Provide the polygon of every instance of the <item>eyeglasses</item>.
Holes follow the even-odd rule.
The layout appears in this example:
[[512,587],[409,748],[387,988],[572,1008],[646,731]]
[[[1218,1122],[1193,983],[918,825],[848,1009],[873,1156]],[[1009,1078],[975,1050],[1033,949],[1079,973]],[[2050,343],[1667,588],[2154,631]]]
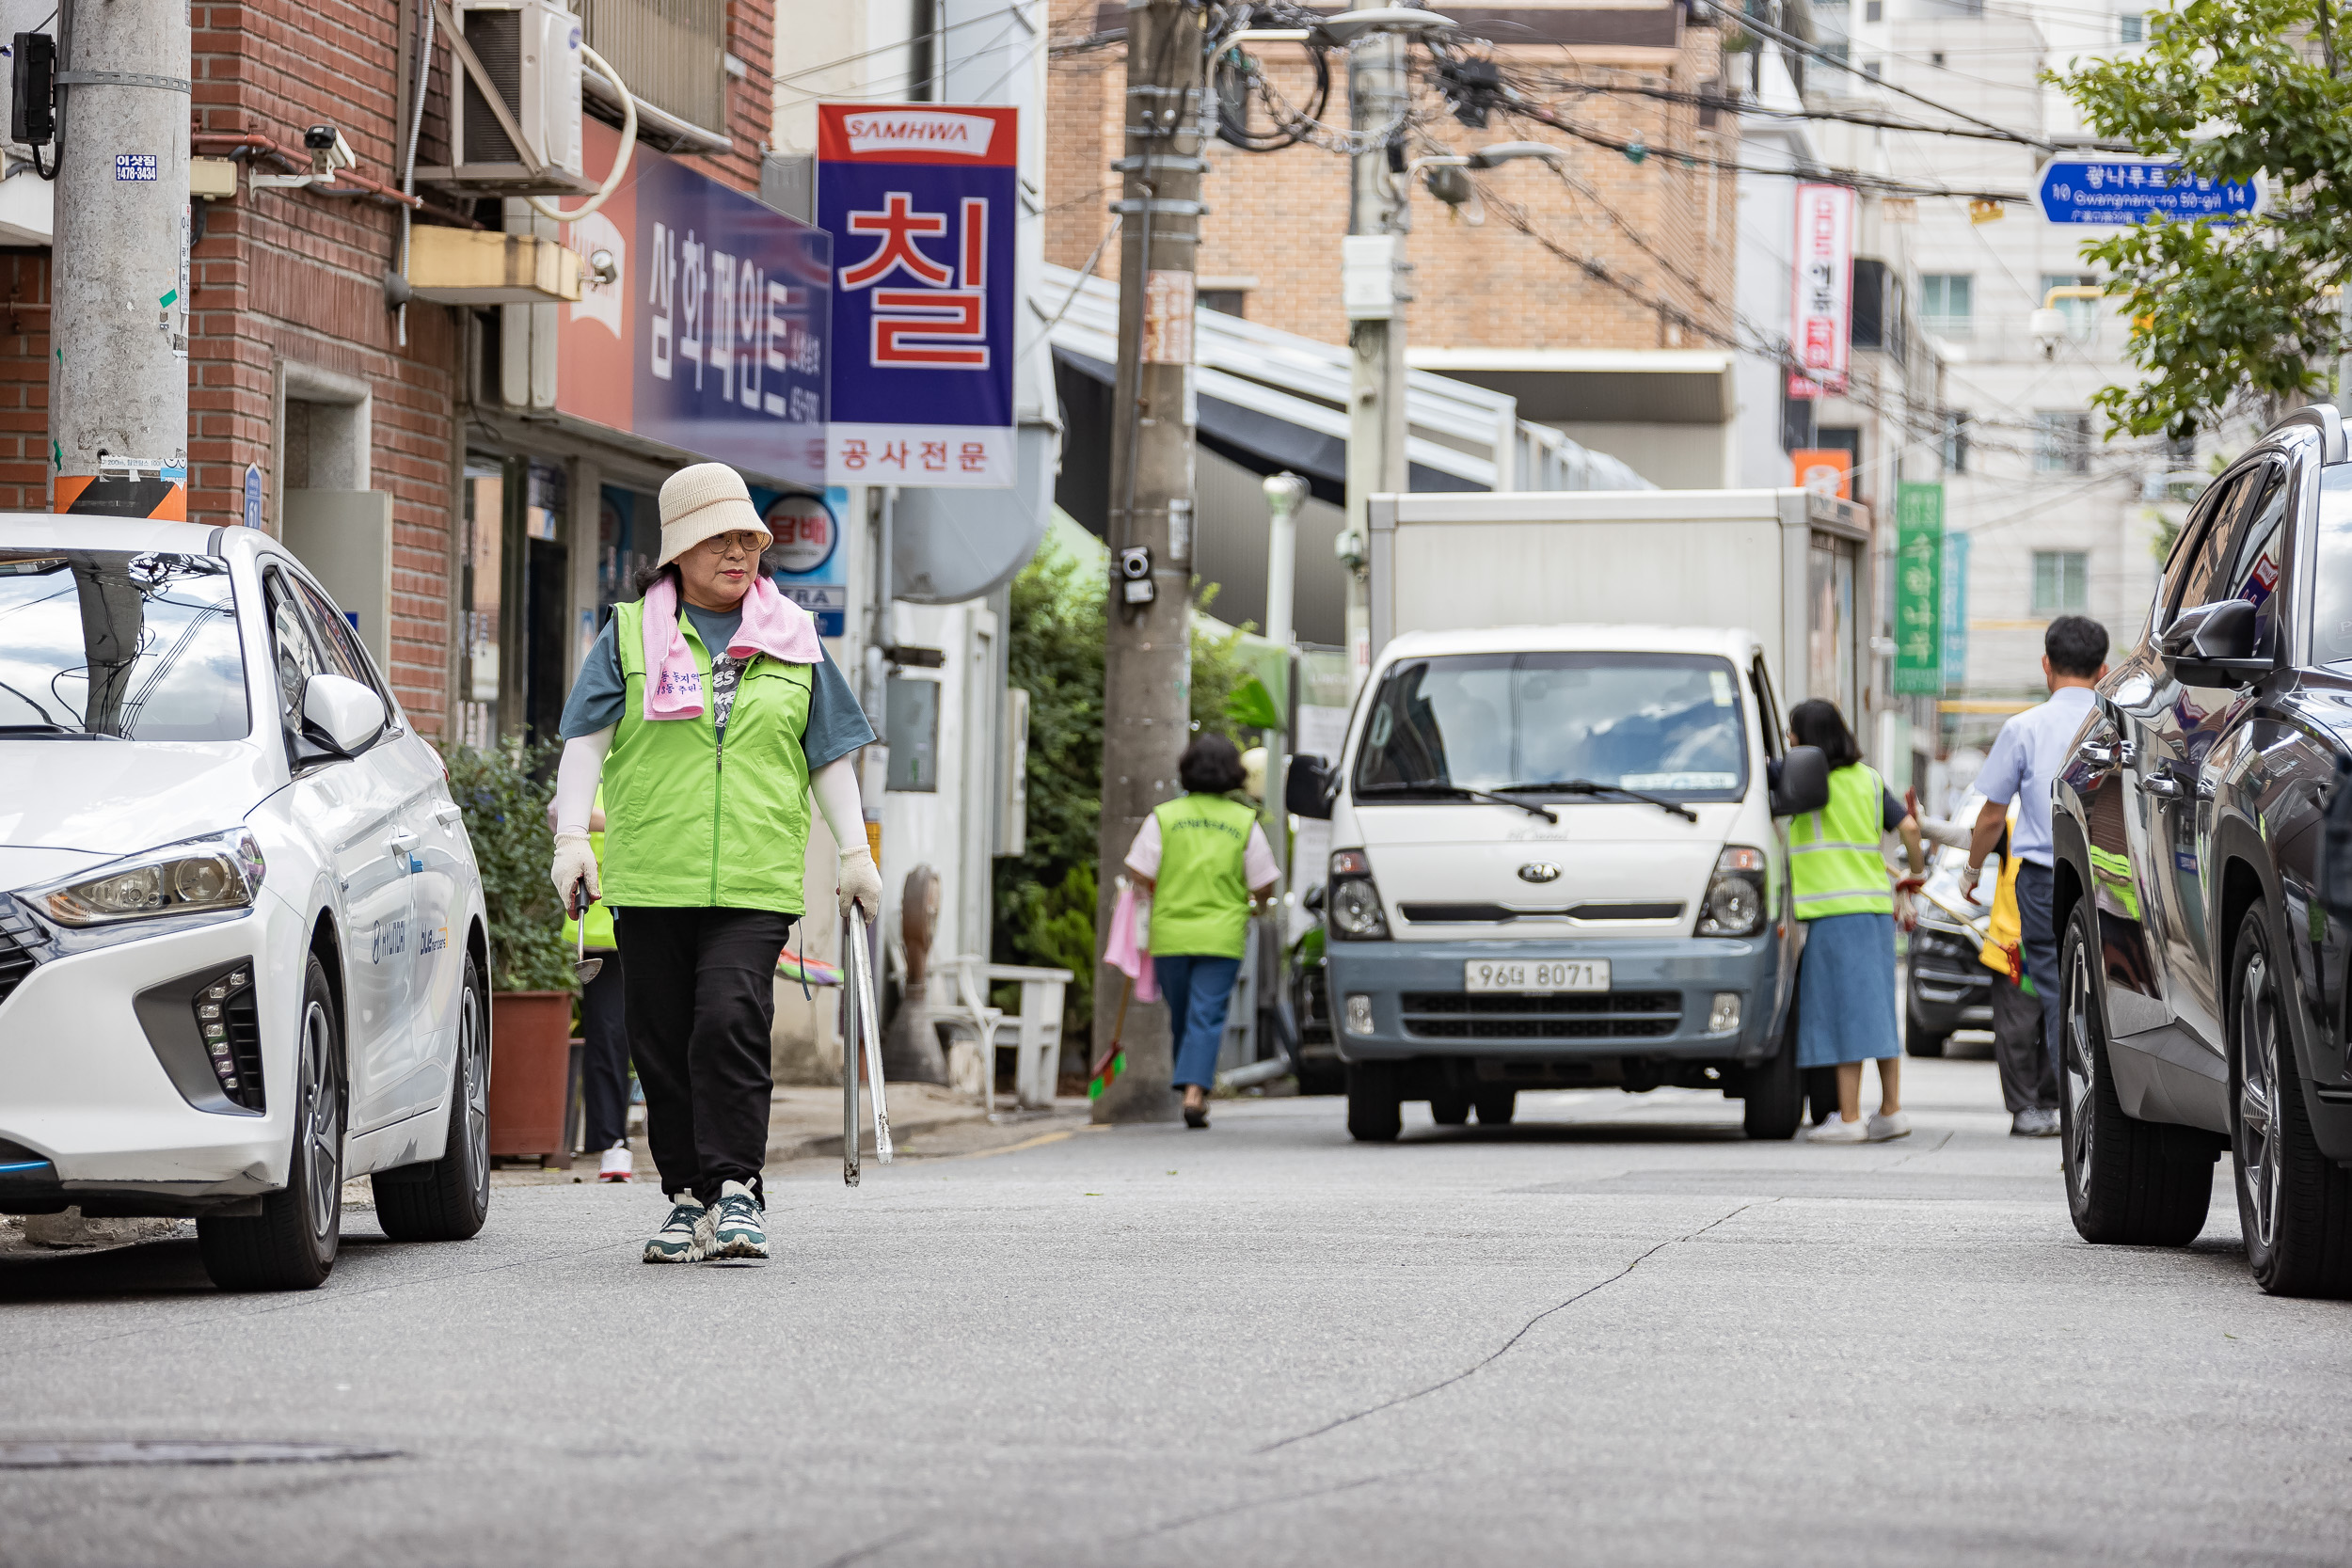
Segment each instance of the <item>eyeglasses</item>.
[[738,553],[755,557],[764,549],[766,542],[760,533],[746,530],[737,530],[704,540],[694,548],[712,559],[721,559]]

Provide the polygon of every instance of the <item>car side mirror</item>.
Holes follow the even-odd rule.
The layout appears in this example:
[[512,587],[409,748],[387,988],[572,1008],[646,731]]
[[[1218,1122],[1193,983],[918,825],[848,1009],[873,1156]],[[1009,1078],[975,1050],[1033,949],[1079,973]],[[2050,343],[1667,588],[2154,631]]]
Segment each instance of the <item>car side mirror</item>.
[[1331,783],[1327,760],[1318,754],[1301,754],[1291,758],[1286,777],[1285,808],[1291,814],[1307,819],[1327,820],[1331,816]]
[[1327,890],[1327,885],[1320,883],[1308,890],[1302,900],[1303,906],[1311,912],[1320,914],[1325,908]]
[[364,684],[341,675],[323,673],[310,676],[303,688],[302,711],[303,728],[313,738],[342,756],[354,756],[373,743],[383,731],[389,715],[380,695]]
[[1790,816],[1821,810],[1829,800],[1829,770],[1825,754],[1818,746],[1792,746],[1782,761],[1778,782],[1772,790],[1772,810],[1773,816]]
[[2248,600],[2233,598],[2190,608],[2178,614],[2158,640],[2159,652],[2174,666],[2175,676],[2191,685],[2241,686],[2269,670],[2271,661],[2257,655],[2257,607]]

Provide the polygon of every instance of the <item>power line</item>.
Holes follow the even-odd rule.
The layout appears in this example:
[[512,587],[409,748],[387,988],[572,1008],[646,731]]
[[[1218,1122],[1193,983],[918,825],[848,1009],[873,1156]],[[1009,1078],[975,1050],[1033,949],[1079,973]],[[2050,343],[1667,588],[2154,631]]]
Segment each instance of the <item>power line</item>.
[[[1688,106],[1788,120],[1825,120],[1928,135],[2000,142],[2043,150],[2046,144],[2019,133],[1996,129],[1933,126],[1888,116],[1816,108],[1788,109],[1770,107],[1718,95],[1627,84],[1597,84],[1557,79],[1549,84],[1558,89],[1581,94],[1608,94],[1649,98]],[[2135,145],[2119,140],[2083,144],[2082,151],[2134,152]]]

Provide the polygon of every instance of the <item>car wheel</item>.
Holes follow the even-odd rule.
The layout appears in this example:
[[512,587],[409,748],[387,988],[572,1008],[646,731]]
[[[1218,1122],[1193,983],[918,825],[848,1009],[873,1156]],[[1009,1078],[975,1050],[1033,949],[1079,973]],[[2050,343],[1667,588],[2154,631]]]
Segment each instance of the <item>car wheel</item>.
[[479,977],[470,955],[464,962],[448,1133],[443,1157],[428,1164],[376,1174],[373,1181],[378,1222],[388,1236],[399,1241],[451,1241],[469,1239],[480,1231],[486,1218],[490,1196],[487,1140],[488,1037]]
[[2089,898],[2076,903],[2060,943],[2061,1152],[2071,1215],[2078,1233],[2094,1243],[2185,1245],[2201,1232],[2210,1205],[2213,1163],[2207,1158],[2177,1158],[2167,1128],[2133,1118],[2123,1112],[2114,1085],[2092,965],[2098,959]]
[[1750,1140],[1783,1141],[1794,1136],[1802,1121],[1805,1096],[1804,1077],[1795,1064],[1796,1043],[1793,1032],[1786,1032],[1772,1058],[1747,1066],[1744,1076],[1743,1132]]
[[2263,909],[2248,913],[2236,940],[2230,1021],[2233,1102],[2233,1163],[2241,1224],[2255,1281],[2266,1293],[2284,1296],[2337,1298],[2352,1295],[2352,1175],[2321,1155],[2315,1146],[2280,993],[2280,974],[2272,956]]
[[1448,1090],[1431,1094],[1429,1098],[1429,1106],[1433,1121],[1441,1126],[1460,1126],[1467,1122],[1470,1114],[1472,1102],[1470,1095],[1457,1090]]
[[310,1290],[326,1281],[339,1248],[343,1144],[342,1032],[324,966],[314,954],[308,962],[294,1055],[293,1153],[285,1187],[262,1197],[259,1216],[205,1216],[199,1220],[199,1247],[208,1275],[223,1291]]
[[1946,1053],[1950,1032],[1936,1033],[1919,1022],[1915,1012],[1907,1006],[1904,1012],[1904,1045],[1907,1055],[1919,1058],[1942,1058]]
[[1516,1107],[1516,1088],[1505,1087],[1483,1087],[1475,1091],[1472,1097],[1478,1122],[1483,1125],[1497,1126],[1508,1125],[1512,1121]]
[[1396,1063],[1369,1061],[1347,1066],[1347,1125],[1352,1137],[1359,1141],[1392,1141],[1400,1134],[1402,1124],[1401,1075]]

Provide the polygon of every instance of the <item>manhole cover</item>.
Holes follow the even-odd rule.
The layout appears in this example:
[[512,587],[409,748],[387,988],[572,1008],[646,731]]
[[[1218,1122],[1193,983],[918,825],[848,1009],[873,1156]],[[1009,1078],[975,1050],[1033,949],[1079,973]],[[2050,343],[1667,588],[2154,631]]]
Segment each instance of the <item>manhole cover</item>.
[[141,1440],[0,1440],[0,1469],[17,1469],[112,1466],[204,1465],[351,1462],[399,1457],[398,1449],[318,1443],[212,1440],[145,1439]]

